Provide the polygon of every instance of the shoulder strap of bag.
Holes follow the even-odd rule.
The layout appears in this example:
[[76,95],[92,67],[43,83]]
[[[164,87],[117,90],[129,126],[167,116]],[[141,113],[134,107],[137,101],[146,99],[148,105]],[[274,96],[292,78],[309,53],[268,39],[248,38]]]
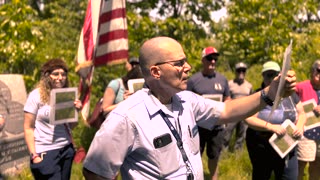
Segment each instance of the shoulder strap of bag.
[[119,79],[118,80],[118,87],[116,92],[116,96],[118,93],[121,85],[121,81],[123,80]]

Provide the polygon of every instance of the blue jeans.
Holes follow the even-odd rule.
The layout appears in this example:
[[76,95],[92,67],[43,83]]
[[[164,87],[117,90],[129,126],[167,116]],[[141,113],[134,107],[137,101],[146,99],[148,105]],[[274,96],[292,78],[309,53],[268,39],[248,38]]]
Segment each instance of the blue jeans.
[[33,175],[36,180],[44,180],[42,179],[51,180],[69,180],[71,175],[71,169],[73,160],[75,153],[75,151],[72,144],[69,144],[63,148],[49,151],[45,152],[45,155],[43,152],[43,159],[42,161],[38,163],[34,163],[30,162],[30,165],[31,171]]
[[[298,162],[296,153],[296,149],[293,149],[283,160],[278,154],[272,147],[268,141],[272,134],[268,132],[262,132],[253,130],[250,128],[247,129],[246,139],[247,147],[252,166],[253,170],[252,175],[252,180],[269,180],[271,176],[272,172],[274,172],[275,178],[277,180],[297,180],[298,174]],[[286,159],[287,157],[287,165],[286,163]]]

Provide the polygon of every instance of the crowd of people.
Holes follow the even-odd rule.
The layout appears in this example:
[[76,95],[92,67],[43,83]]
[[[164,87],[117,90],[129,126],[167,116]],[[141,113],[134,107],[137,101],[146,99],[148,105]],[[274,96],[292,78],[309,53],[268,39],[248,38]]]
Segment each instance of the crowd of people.
[[[252,166],[252,180],[270,179],[272,172],[276,179],[302,180],[307,163],[309,163],[308,170],[310,179],[320,179],[320,174],[317,169],[320,165],[319,135],[320,127],[304,132],[304,126],[307,119],[301,102],[313,99],[319,104],[320,84],[320,61],[315,61],[311,68],[310,79],[297,84],[294,70],[289,70],[285,76],[285,81],[279,105],[269,117],[277,91],[279,85],[281,69],[278,63],[271,61],[264,63],[261,74],[262,78],[262,83],[260,88],[254,91],[251,83],[246,80],[247,64],[240,62],[236,63],[234,68],[235,78],[229,81],[221,73],[217,72],[216,66],[220,55],[216,48],[212,47],[204,48],[201,55],[202,69],[190,77],[191,66],[180,43],[173,38],[159,36],[145,41],[140,48],[139,58],[130,58],[126,65],[127,75],[110,81],[104,92],[102,108],[106,118],[92,140],[83,164],[83,174],[86,179],[115,179],[120,171],[122,179],[176,179],[199,180],[204,179],[202,161],[201,157],[205,149],[208,157],[207,165],[210,172],[210,179],[217,180],[219,173],[218,168],[219,158],[223,149],[231,149],[237,151],[243,150],[243,145],[246,144]],[[68,67],[62,59],[51,59],[41,67],[41,78],[35,89],[30,93],[24,108],[25,116],[24,128],[26,141],[30,154],[30,169],[35,179],[70,179],[72,163],[75,152],[71,134],[71,130],[74,124],[63,124],[53,125],[49,123],[50,109],[50,90],[57,88],[68,88]],[[292,121],[296,127],[292,133],[293,137],[300,140],[297,147],[292,149],[284,158],[280,157],[274,148],[270,145],[269,140],[274,133],[281,137],[286,133],[286,129],[280,125],[286,120]],[[144,78],[145,83],[142,89],[134,93],[128,91],[128,79]],[[74,105],[77,111],[82,108],[81,102],[75,98]],[[230,147],[230,140],[234,130],[236,130],[234,147]],[[316,106],[314,114],[320,115],[320,107]],[[0,130],[4,120],[0,115]]]
[[[293,132],[293,137],[299,139],[303,134],[303,130],[306,119],[302,105],[299,98],[295,92],[292,95],[282,99],[280,103],[271,116],[269,116],[272,110],[272,104],[269,104],[253,116],[250,117],[245,120],[249,127],[246,134],[246,144],[252,166],[252,180],[270,179],[272,172],[274,172],[275,179],[282,179],[293,180],[298,178],[298,164],[296,150],[294,149],[283,159],[273,148],[269,142],[269,140],[274,133],[282,137],[286,133],[286,129],[281,124],[288,119],[297,125]],[[263,64],[262,75],[263,81],[260,88],[255,91],[260,91],[267,86],[269,86],[273,79],[278,76],[281,70],[279,65],[275,62],[269,61]]]
[[[216,79],[215,65],[218,55],[217,51],[213,48],[205,49],[202,56],[203,70],[199,76],[188,82],[188,78],[191,67],[187,60],[182,47],[176,40],[168,37],[156,37],[144,42],[140,50],[139,60],[145,83],[144,88],[133,94],[111,111],[95,136],[92,142],[83,165],[83,172],[86,179],[112,179],[117,176],[119,169],[123,179],[204,179],[201,155],[203,151],[200,147],[201,135],[198,127],[206,129],[213,134],[217,125],[221,125],[219,130],[224,131],[224,124],[241,121],[252,116],[267,105],[270,101],[274,100],[279,82],[278,76],[263,90],[238,99],[224,101],[223,94],[228,82],[225,78],[221,77],[222,81],[212,81],[217,84],[211,84],[211,88],[216,89],[203,92],[195,93],[186,89],[196,91],[198,82],[205,82],[204,88],[210,89],[209,82]],[[283,97],[287,97],[293,93],[295,89],[296,79],[294,71],[289,71],[286,77],[286,82]],[[212,94],[221,95],[221,102],[205,98],[205,94]],[[212,146],[211,150],[219,156],[221,148]],[[211,173],[214,179],[217,167]],[[228,91],[225,97],[231,98]],[[104,143],[107,138],[109,143]],[[221,142],[223,146],[224,137]]]

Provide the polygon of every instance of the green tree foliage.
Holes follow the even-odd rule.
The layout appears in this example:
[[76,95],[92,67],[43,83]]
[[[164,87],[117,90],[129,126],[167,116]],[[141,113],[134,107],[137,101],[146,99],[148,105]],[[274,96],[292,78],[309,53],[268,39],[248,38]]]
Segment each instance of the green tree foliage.
[[[128,10],[139,14],[142,16],[149,16],[150,11],[154,11],[157,16],[165,18],[169,17],[173,18],[177,18],[186,20],[191,21],[195,24],[200,23],[211,22],[210,12],[219,9],[224,6],[225,2],[224,0],[218,0],[214,1],[208,0],[200,0],[194,1],[182,0],[178,1],[174,0],[157,0],[143,1],[129,0],[127,4],[128,4]],[[197,20],[198,22],[194,21]]]
[[[207,41],[210,37],[205,30],[205,25],[209,25],[213,23],[212,17],[210,16],[210,12],[221,8],[224,4],[224,0],[214,1],[207,0],[197,1],[180,1],[170,0],[164,1],[155,0],[151,1],[127,1],[128,17],[129,39],[130,53],[134,55],[138,55],[138,50],[142,43],[142,42],[151,37],[160,36],[168,36],[177,39],[182,45],[189,60],[189,63],[193,66],[192,73],[193,73],[199,70],[201,66],[201,52],[203,47],[207,46]],[[155,14],[150,17],[150,10],[154,10]]]
[[[236,62],[243,61],[250,65],[259,64],[261,65],[265,62],[271,60],[275,61],[282,65],[284,51],[292,38],[293,40],[292,67],[297,70],[298,80],[302,80],[308,78],[308,69],[310,65],[319,55],[317,42],[316,44],[314,39],[318,39],[319,33],[317,28],[319,23],[318,7],[319,1],[308,1],[306,2],[302,0],[284,1],[245,0],[239,1],[231,1],[227,7],[228,13],[228,19],[215,25],[216,29],[220,29],[216,37],[221,45],[220,50],[223,54],[223,59],[228,63],[230,67],[234,67]],[[254,76],[252,82],[256,81]]]
[[6,4],[0,7],[0,64],[0,68],[1,72],[9,73],[32,74],[32,70],[37,66],[38,62],[34,61],[34,53],[37,46],[41,41],[44,37],[40,23],[37,12],[29,6],[23,1],[14,1],[10,4]]
[[319,42],[320,40],[320,24],[315,22],[310,22],[312,23],[308,23],[307,27],[303,28],[302,27],[301,33],[295,33],[294,36],[296,46],[294,47],[293,52],[293,56],[292,54],[293,61],[292,61],[294,69],[296,70],[298,81],[300,81],[311,78],[310,77],[310,68],[313,62],[320,59],[320,50],[319,52],[320,46]]
[[291,37],[290,33],[294,32],[292,28],[297,26],[297,23],[294,19],[294,14],[297,14],[297,9],[293,1],[278,1],[247,0],[243,1],[233,1],[228,7],[228,11],[229,15],[226,29],[218,33],[218,37],[222,42],[222,48],[224,53],[233,64],[239,60],[244,61],[250,64],[262,63],[268,60],[274,60],[279,62],[282,57],[280,56],[284,51],[285,47],[289,42]]
[[23,74],[26,82],[27,89],[29,92],[40,78],[39,70],[42,64],[49,59],[54,58],[62,58],[68,63],[70,70],[70,75],[71,85],[75,86],[78,82],[78,77],[72,70],[75,66],[75,55],[77,51],[78,41],[81,29],[86,8],[86,2],[74,0],[70,1],[66,0],[54,1],[46,3],[43,12],[30,6],[26,0],[15,0],[10,3],[0,6],[0,20],[1,24],[0,35],[0,70],[4,73],[14,73]]

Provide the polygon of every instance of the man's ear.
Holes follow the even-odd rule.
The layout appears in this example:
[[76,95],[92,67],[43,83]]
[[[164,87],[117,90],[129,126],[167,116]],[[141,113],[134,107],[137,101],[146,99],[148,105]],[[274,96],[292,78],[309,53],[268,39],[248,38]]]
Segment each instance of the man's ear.
[[206,60],[207,62],[206,57],[203,57],[201,60],[202,64],[203,62],[203,65]]
[[150,72],[151,76],[157,79],[160,79],[161,73],[160,68],[157,66],[151,66],[150,68]]

